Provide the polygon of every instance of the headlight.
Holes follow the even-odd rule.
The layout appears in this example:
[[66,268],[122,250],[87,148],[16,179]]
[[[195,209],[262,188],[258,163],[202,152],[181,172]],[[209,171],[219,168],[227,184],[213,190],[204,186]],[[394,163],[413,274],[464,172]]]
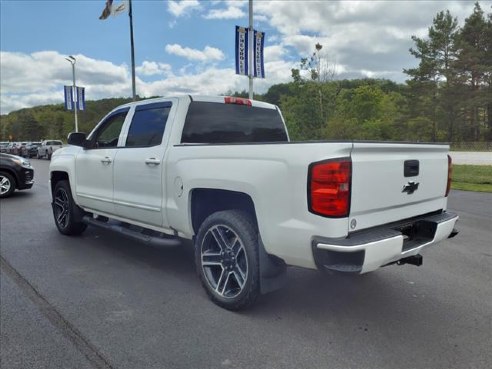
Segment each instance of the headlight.
[[31,168],[31,163],[27,160],[19,157],[19,158],[12,159],[15,163],[23,167],[27,168]]

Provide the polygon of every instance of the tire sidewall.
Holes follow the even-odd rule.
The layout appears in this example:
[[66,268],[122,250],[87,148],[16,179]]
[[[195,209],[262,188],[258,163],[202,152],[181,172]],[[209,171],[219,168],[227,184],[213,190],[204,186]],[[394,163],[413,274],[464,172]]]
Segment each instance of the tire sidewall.
[[[53,194],[53,213],[55,224],[60,233],[67,235],[75,235],[79,234],[85,230],[86,225],[83,223],[76,222],[74,214],[76,205],[73,199],[69,182],[65,180],[63,180],[56,183]],[[67,216],[68,218],[67,223],[65,227],[60,226],[57,220],[56,212],[54,202],[59,190],[63,190],[66,192],[68,200],[68,208],[69,208]]]
[[0,172],[0,176],[8,179],[10,183],[10,187],[8,191],[6,193],[2,194],[0,194],[0,198],[6,198],[12,195],[12,194],[15,190],[16,186],[15,178],[11,175],[8,173],[4,172]]
[[[250,305],[256,298],[259,293],[259,276],[258,233],[256,227],[247,213],[235,210],[228,210],[215,213],[206,218],[200,227],[199,231],[195,240],[195,263],[197,272],[202,284],[210,298],[218,305],[230,310],[237,310]],[[248,265],[248,273],[243,290],[236,296],[232,298],[228,298],[218,295],[208,281],[204,273],[201,262],[201,247],[208,230],[217,225],[224,225],[232,229],[241,240],[243,245]]]

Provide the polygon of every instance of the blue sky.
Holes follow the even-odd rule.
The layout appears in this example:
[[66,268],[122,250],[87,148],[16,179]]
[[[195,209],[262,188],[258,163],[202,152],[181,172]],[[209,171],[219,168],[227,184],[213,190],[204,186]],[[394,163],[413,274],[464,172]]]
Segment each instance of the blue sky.
[[[74,54],[77,59],[77,84],[86,87],[86,95],[88,99],[131,95],[129,25],[128,16],[124,14],[104,20],[98,19],[105,5],[105,0],[29,1],[0,0],[1,102],[0,106],[2,114],[24,107],[63,102],[63,84],[71,84],[71,66],[63,57]],[[300,58],[311,54],[317,41],[323,45],[322,54],[325,69],[334,72],[335,78],[355,78],[366,77],[387,78],[401,82],[405,79],[402,69],[414,66],[417,62],[408,52],[412,35],[424,36],[436,13],[447,8],[461,21],[472,12],[473,1],[264,1],[254,0],[255,29],[266,32],[265,53],[266,79],[255,81],[255,92],[264,93],[271,84],[290,81],[290,69],[297,66]],[[234,26],[248,24],[248,2],[243,0],[232,1],[214,0],[203,1],[193,0],[133,0],[134,30],[137,73],[137,92],[140,96],[173,95],[184,93],[205,94],[223,94],[229,91],[248,89],[247,78],[234,75]],[[488,12],[492,1],[481,1],[482,8]]]
[[[2,0],[1,24],[1,49],[16,52],[29,52],[48,50],[56,50],[62,54],[83,54],[96,59],[109,60],[117,64],[129,62],[130,49],[129,36],[129,18],[126,13],[103,20],[98,19],[105,5],[105,0],[39,1],[20,1]],[[226,63],[233,63],[234,27],[237,22],[247,25],[247,16],[237,20],[223,20],[219,22],[203,19],[197,25],[197,17],[192,16],[193,11],[177,17],[168,11],[169,2],[156,0],[150,1],[133,0],[134,35],[137,65],[146,60],[154,60],[172,64],[180,67],[185,65],[188,60],[165,52],[165,44],[178,44],[195,49],[203,49],[204,45],[219,46],[227,56]],[[211,2],[203,2],[204,6],[214,9]]]

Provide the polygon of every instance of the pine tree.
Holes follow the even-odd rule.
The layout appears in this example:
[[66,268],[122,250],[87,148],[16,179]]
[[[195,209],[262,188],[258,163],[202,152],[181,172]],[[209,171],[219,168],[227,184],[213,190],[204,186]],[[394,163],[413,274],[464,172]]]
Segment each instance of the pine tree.
[[447,132],[447,140],[453,140],[454,125],[457,119],[457,113],[454,102],[456,93],[456,76],[452,66],[457,57],[456,44],[458,33],[458,22],[456,18],[451,16],[449,10],[439,12],[433,20],[433,24],[429,29],[427,39],[422,39],[412,35],[412,39],[415,43],[415,48],[410,48],[410,53],[420,60],[418,68],[403,70],[412,78],[409,82],[411,96],[415,97],[415,101],[425,116],[432,121],[432,142],[444,138],[439,135],[439,127],[443,132]]
[[485,130],[485,116],[490,104],[490,95],[492,64],[491,52],[490,25],[490,14],[488,23],[483,12],[478,2],[477,2],[471,15],[465,19],[465,23],[459,35],[458,39],[459,59],[454,63],[457,70],[462,84],[466,89],[466,94],[463,100],[466,107],[466,118],[467,122],[465,134],[465,138],[469,140],[476,141],[480,140],[481,136],[481,131]]

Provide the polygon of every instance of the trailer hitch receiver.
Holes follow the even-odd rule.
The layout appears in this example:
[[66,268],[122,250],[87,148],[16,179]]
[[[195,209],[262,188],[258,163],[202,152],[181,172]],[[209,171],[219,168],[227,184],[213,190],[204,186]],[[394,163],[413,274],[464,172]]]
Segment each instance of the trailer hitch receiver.
[[397,262],[398,265],[411,264],[411,265],[420,266],[423,264],[423,259],[422,255],[418,254],[413,256],[412,256],[401,259],[398,261]]

